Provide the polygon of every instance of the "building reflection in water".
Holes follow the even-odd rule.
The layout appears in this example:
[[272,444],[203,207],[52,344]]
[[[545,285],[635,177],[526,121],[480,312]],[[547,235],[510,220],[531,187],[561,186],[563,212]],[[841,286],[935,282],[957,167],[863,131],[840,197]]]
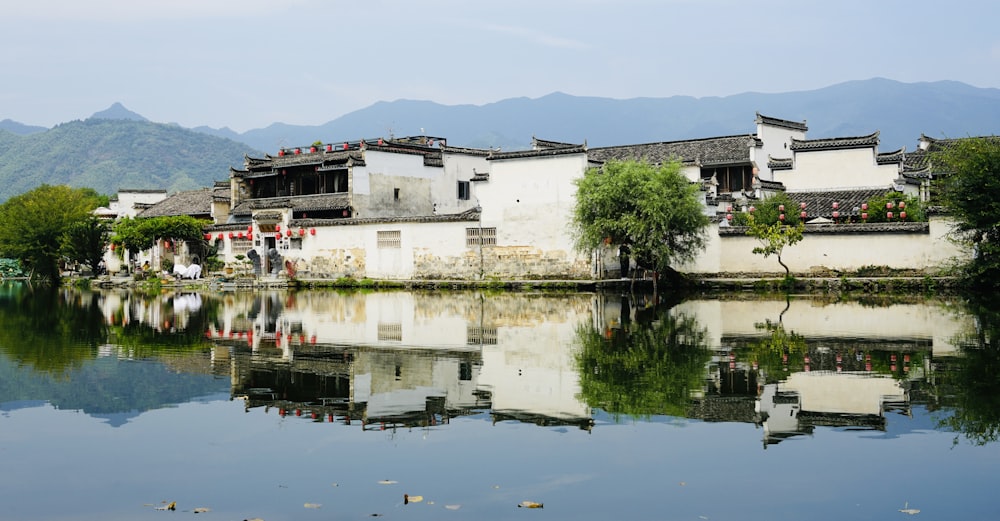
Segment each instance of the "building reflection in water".
[[[956,355],[951,340],[971,322],[962,313],[943,313],[931,303],[875,305],[841,301],[693,299],[669,307],[638,298],[601,294],[485,294],[473,292],[394,292],[350,293],[307,291],[167,296],[154,303],[111,292],[104,296],[104,309],[107,320],[139,320],[159,329],[204,325],[204,336],[211,342],[214,371],[228,367],[233,397],[245,400],[246,407],[319,422],[346,424],[376,430],[443,425],[458,416],[488,413],[494,422],[509,420],[592,429],[597,408],[611,414],[678,415],[710,421],[747,422],[762,426],[764,447],[795,436],[809,435],[816,426],[885,430],[888,413],[908,414],[912,402],[932,400],[934,360]],[[684,363],[694,362],[696,385],[684,389],[680,402],[657,392],[654,375],[642,374],[656,363],[622,371],[653,383],[653,390],[610,374],[617,362],[595,362],[583,367],[581,331],[600,339],[599,350],[651,350],[667,371],[681,362],[671,350],[698,348]],[[602,392],[625,396],[621,402],[593,399]]]

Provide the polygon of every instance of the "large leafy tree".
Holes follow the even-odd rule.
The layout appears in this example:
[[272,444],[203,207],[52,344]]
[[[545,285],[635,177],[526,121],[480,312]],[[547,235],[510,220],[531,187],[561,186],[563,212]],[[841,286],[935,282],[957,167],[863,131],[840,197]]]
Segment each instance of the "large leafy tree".
[[35,189],[7,200],[0,208],[0,251],[4,256],[18,259],[35,276],[58,282],[60,275],[60,264],[64,234],[76,223],[85,220],[102,200],[92,189],[74,188],[63,185],[42,185]]
[[111,241],[114,245],[121,246],[132,253],[148,249],[154,246],[158,240],[187,241],[205,247],[203,236],[204,228],[208,223],[190,216],[165,216],[149,218],[125,218],[116,223]]
[[609,161],[600,168],[589,168],[582,177],[576,180],[577,191],[573,222],[577,237],[577,246],[582,250],[595,250],[603,243],[626,245],[637,260],[658,273],[669,269],[672,263],[692,260],[704,247],[708,218],[704,214],[698,186],[682,176],[680,162],[673,161],[658,165],[636,161]]
[[956,233],[959,238],[974,247],[974,255],[966,270],[969,279],[977,288],[1000,289],[1000,199],[996,198],[1000,190],[1000,137],[983,137],[954,140],[931,155],[931,160],[935,170],[946,173],[940,185],[942,201],[957,222]]
[[88,266],[93,274],[97,274],[106,248],[108,244],[109,232],[109,224],[92,215],[84,219],[73,223],[68,228],[63,237],[63,253],[70,260],[82,263]]

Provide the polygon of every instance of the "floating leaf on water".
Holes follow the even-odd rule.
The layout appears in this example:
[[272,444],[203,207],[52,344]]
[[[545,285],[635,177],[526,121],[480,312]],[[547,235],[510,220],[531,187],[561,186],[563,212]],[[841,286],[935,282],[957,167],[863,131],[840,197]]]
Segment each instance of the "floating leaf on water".
[[424,499],[423,496],[416,495],[412,496],[408,495],[409,494],[404,494],[404,504],[421,502]]
[[383,485],[388,485],[397,484],[398,482],[394,480],[382,480],[377,483]]
[[530,501],[525,500],[518,504],[518,507],[529,508],[543,508],[544,505],[541,503]]
[[319,509],[323,505],[316,503],[308,503],[308,502],[304,504],[305,509],[306,508],[315,509]]
[[206,507],[198,507],[194,509],[193,508],[193,513],[197,514],[200,513],[206,513],[211,511],[211,509]]
[[454,504],[450,505],[445,505],[445,508],[451,510],[459,510],[461,507],[462,506],[457,504]]

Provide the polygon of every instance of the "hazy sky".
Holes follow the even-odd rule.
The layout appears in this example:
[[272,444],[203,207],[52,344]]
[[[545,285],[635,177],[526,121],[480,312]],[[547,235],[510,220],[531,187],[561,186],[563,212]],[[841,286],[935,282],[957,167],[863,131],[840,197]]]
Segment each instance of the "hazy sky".
[[154,121],[193,126],[229,127],[240,132],[278,122],[318,125],[381,100],[416,99],[448,104],[484,104],[512,97],[538,97],[557,91],[575,95],[620,98],[685,96],[723,96],[747,92],[784,92],[820,88],[844,81],[882,77],[907,82],[956,80],[980,87],[1000,88],[1000,3],[994,0],[945,2],[918,0],[510,0],[364,1],[312,0],[5,0],[0,10],[0,118],[44,126],[84,118],[117,102]]

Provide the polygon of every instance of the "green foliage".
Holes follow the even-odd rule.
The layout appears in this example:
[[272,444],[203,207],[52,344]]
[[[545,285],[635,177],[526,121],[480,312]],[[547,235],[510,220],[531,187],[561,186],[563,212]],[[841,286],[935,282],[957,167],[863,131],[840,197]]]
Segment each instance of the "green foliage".
[[91,215],[82,220],[72,223],[68,228],[62,238],[62,253],[69,260],[87,265],[93,274],[97,274],[106,248],[108,244],[109,226],[95,216]]
[[58,186],[43,185],[35,189],[7,200],[0,208],[0,251],[4,256],[18,259],[37,276],[57,283],[60,277],[60,262],[64,236],[74,224],[86,220],[97,203],[92,191],[62,185]]
[[790,268],[780,259],[784,247],[794,245],[803,239],[804,225],[801,221],[793,225],[782,224],[780,221],[771,223],[758,222],[755,215],[751,215],[748,220],[748,226],[747,235],[754,237],[762,244],[751,251],[766,258],[772,255],[776,256],[778,263],[786,270],[786,279],[790,277]]
[[956,236],[974,248],[974,257],[964,268],[966,279],[972,287],[985,290],[1000,290],[1000,206],[1000,199],[996,196],[1000,188],[1000,137],[959,139],[931,155],[931,160],[936,170],[949,174],[941,182],[941,199],[957,222]]
[[701,390],[711,353],[706,344],[706,329],[693,317],[672,314],[666,307],[654,309],[653,315],[637,323],[623,324],[621,329],[609,331],[608,337],[591,327],[582,327],[576,332],[581,348],[577,358],[582,397],[589,406],[602,408],[610,414],[643,417],[654,415],[687,416],[693,392]]
[[[740,226],[749,226],[751,217],[759,224],[769,224],[782,223],[793,227],[801,222],[799,206],[795,203],[785,193],[780,192],[766,199],[759,201],[753,207],[752,211],[734,213],[733,225]],[[780,217],[783,213],[785,217],[782,221]]]
[[64,123],[46,131],[26,136],[11,136],[11,146],[0,146],[0,201],[28,191],[43,184],[91,187],[101,193],[113,194],[121,187],[136,189],[166,189],[170,191],[191,190],[210,185],[220,176],[225,176],[230,166],[242,165],[245,153],[260,154],[242,143],[207,135],[172,125],[138,121],[102,119],[89,119]]
[[[880,196],[873,197],[867,201],[868,207],[867,213],[868,217],[865,222],[872,223],[897,222],[925,222],[927,218],[923,205],[917,197],[909,196],[894,192],[890,192]],[[892,219],[887,218],[889,211],[894,215]],[[901,212],[905,214],[905,218],[901,218]],[[888,203],[892,207],[887,207]]]
[[26,274],[21,265],[20,261],[16,259],[6,258],[0,258],[0,278],[20,278],[25,276]]
[[600,169],[592,168],[576,181],[577,195],[573,218],[578,248],[582,250],[593,250],[606,243],[628,245],[632,254],[642,265],[663,272],[674,262],[693,259],[704,247],[708,220],[704,214],[698,186],[688,181],[680,172],[680,162],[674,161],[657,167],[644,162],[630,161],[609,161]]
[[168,216],[143,219],[123,218],[114,225],[114,234],[110,242],[134,252],[142,251],[151,248],[160,239],[169,239],[175,241],[187,241],[203,244],[204,227],[210,223],[188,216]]

